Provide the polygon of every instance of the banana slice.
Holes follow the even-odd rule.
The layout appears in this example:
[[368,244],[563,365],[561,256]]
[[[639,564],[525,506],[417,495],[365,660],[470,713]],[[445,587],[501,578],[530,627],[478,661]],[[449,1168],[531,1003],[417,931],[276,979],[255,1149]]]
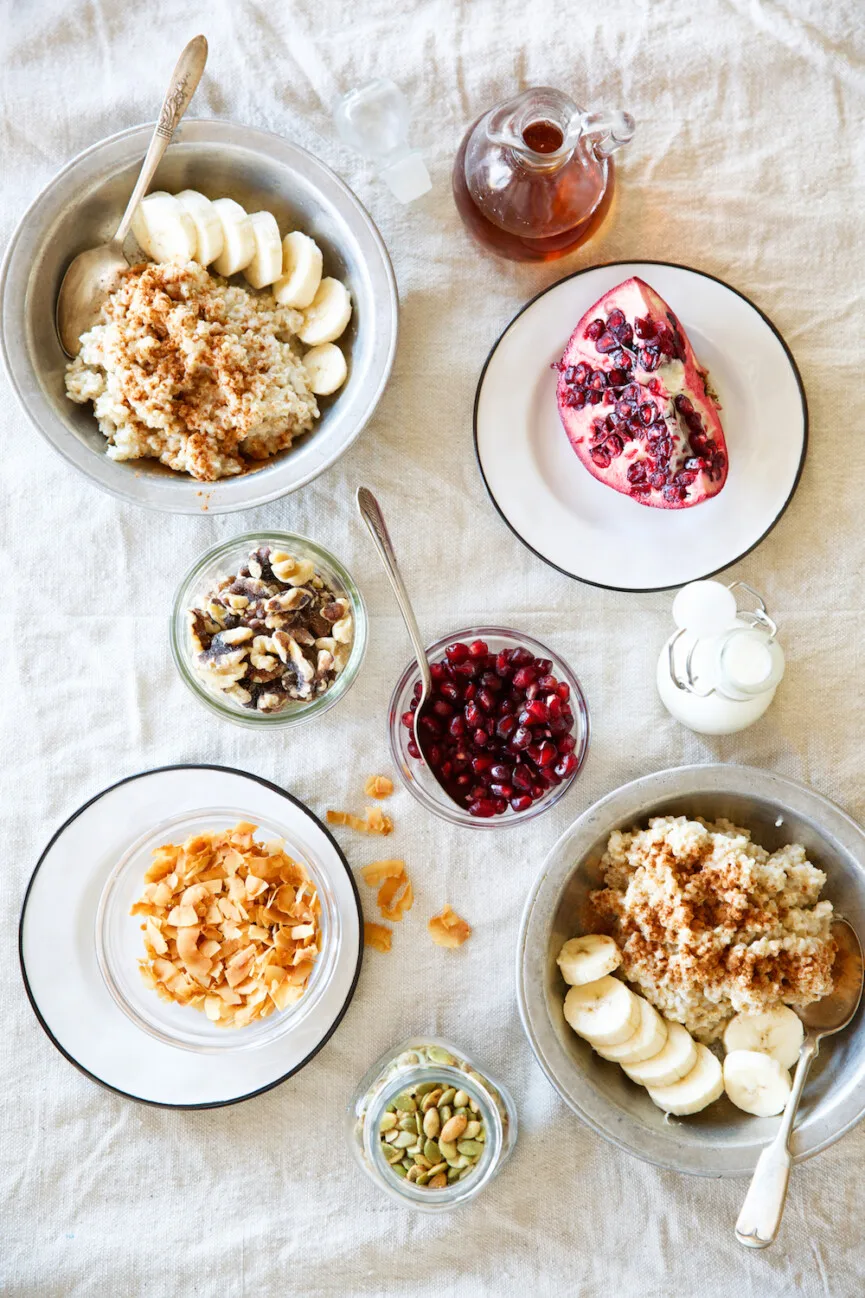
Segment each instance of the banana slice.
[[582,985],[600,978],[610,973],[621,964],[622,956],[615,942],[609,937],[601,935],[589,935],[570,939],[562,947],[556,959],[565,982],[571,985]]
[[338,389],[344,382],[347,374],[347,367],[345,357],[339,347],[332,343],[324,343],[310,349],[303,358],[303,364],[305,368],[310,389],[316,395],[329,395]]
[[760,1051],[777,1060],[783,1068],[791,1068],[798,1058],[804,1035],[804,1028],[802,1022],[792,1009],[784,1005],[780,1005],[755,1013],[739,1013],[728,1023],[723,1036],[724,1047],[728,1053],[736,1051]]
[[141,201],[132,222],[132,230],[143,251],[156,262],[186,262],[195,258],[197,241],[195,225],[183,207],[174,196],[164,191],[152,191]]
[[222,225],[211,201],[203,194],[190,188],[175,195],[177,201],[191,219],[196,231],[196,251],[194,259],[204,266],[210,265],[221,253],[224,245]]
[[308,346],[334,341],[344,332],[351,316],[352,305],[349,292],[341,282],[328,276],[322,280],[311,303],[304,312],[303,323],[298,333],[300,340]]
[[278,304],[299,309],[306,308],[312,303],[321,283],[323,260],[321,251],[313,239],[298,230],[285,235],[282,246],[282,274],[274,286],[274,296]]
[[221,198],[213,201],[212,206],[221,223],[224,242],[222,251],[213,263],[213,269],[220,275],[228,277],[244,269],[250,262],[255,254],[256,246],[253,229],[247,214],[240,204],[229,198]]
[[763,1052],[745,1049],[736,1049],[727,1054],[724,1061],[723,1074],[724,1087],[730,1099],[737,1107],[750,1114],[763,1117],[776,1115],[784,1109],[791,1090],[791,1078],[789,1073],[778,1060]]
[[647,1000],[637,996],[640,1007],[640,1017],[637,1029],[625,1042],[617,1045],[596,1048],[603,1058],[622,1064],[635,1064],[655,1057],[662,1051],[666,1043],[668,1032],[667,1023]]
[[244,270],[245,279],[256,289],[264,288],[278,280],[282,272],[282,244],[276,219],[270,212],[262,211],[250,214],[248,219],[252,228],[255,245],[254,256]]
[[641,1014],[639,1000],[620,980],[605,975],[594,982],[570,988],[564,1003],[564,1017],[577,1034],[584,1037],[594,1048],[612,1046],[625,1041],[633,1034],[638,1025]]
[[718,1059],[705,1045],[696,1044],[697,1060],[690,1072],[673,1084],[663,1087],[647,1086],[649,1096],[655,1104],[666,1112],[678,1115],[687,1115],[699,1112],[720,1097],[724,1090],[724,1079],[722,1067]]
[[668,1022],[666,1043],[657,1055],[638,1062],[622,1064],[623,1070],[632,1080],[641,1085],[659,1088],[670,1086],[688,1074],[697,1061],[696,1044],[684,1026],[675,1022]]

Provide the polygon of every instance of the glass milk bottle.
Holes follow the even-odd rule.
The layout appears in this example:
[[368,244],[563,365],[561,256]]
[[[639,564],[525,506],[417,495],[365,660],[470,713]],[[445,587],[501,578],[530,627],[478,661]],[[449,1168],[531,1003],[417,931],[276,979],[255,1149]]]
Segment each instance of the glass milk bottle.
[[[673,602],[673,616],[677,629],[663,648],[657,664],[657,687],[663,703],[674,718],[696,733],[717,735],[736,733],[755,723],[771,704],[785,668],[784,654],[776,638],[777,626],[768,615],[762,597],[741,581],[727,586],[715,581],[696,581],[682,588]],[[757,603],[756,610],[739,610],[734,592],[738,589],[751,595]]]

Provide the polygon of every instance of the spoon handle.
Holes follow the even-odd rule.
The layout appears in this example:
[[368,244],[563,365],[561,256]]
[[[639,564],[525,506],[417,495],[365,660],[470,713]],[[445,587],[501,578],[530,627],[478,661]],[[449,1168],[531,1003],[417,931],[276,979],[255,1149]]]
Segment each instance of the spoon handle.
[[784,1209],[792,1163],[789,1141],[796,1114],[807,1077],[818,1047],[817,1039],[808,1036],[802,1047],[791,1090],[776,1136],[760,1155],[735,1228],[736,1237],[741,1244],[754,1249],[766,1248],[776,1240]]
[[424,696],[428,694],[431,687],[431,679],[428,660],[417,623],[403,579],[399,569],[389,534],[379,504],[370,490],[362,486],[357,489],[357,503],[360,514],[368,529],[387,573],[408,632],[424,684]]
[[183,50],[175,68],[160,113],[159,118],[136,183],[113,241],[121,245],[127,234],[138,206],[148,189],[157,168],[172,138],[174,131],[187,109],[204,71],[208,50],[206,38],[201,34],[191,40]]

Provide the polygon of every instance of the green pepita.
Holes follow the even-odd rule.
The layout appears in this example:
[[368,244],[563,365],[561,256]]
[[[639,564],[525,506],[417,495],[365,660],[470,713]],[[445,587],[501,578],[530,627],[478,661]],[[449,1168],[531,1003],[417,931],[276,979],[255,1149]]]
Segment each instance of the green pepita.
[[456,1144],[449,1143],[440,1139],[438,1143],[441,1155],[445,1159],[449,1162],[457,1157],[457,1149]]
[[447,1173],[447,1178],[448,1182],[454,1182],[460,1178],[460,1172],[455,1167],[449,1167]]
[[446,1123],[452,1116],[452,1109],[450,1105],[440,1105],[438,1109],[442,1123]]
[[414,1113],[417,1109],[417,1102],[412,1096],[404,1092],[397,1096],[394,1102],[396,1109],[406,1113]]
[[402,1151],[391,1145],[384,1145],[383,1150],[384,1156],[388,1163],[392,1165],[402,1161]]
[[398,1126],[401,1131],[409,1131],[416,1134],[416,1127],[413,1115],[405,1115],[399,1119]]
[[459,1108],[467,1106],[469,1097],[466,1092],[462,1090],[459,1090],[455,1092],[454,1103],[455,1108]]
[[457,1091],[452,1087],[448,1087],[443,1093],[438,1102],[440,1108],[443,1105],[451,1105],[453,1102]]
[[478,1141],[467,1139],[457,1142],[457,1149],[459,1154],[474,1157],[479,1156],[484,1150],[484,1144]]
[[433,1107],[428,1110],[424,1116],[423,1129],[427,1137],[434,1138],[438,1135],[441,1127],[441,1120],[439,1112],[437,1108]]
[[438,1162],[441,1156],[438,1143],[433,1139],[427,1139],[424,1146],[424,1157],[429,1160],[433,1164]]
[[415,1134],[403,1131],[398,1133],[393,1143],[398,1149],[407,1149],[415,1143]]
[[476,1120],[468,1121],[464,1134],[464,1139],[470,1140],[475,1138],[481,1130],[481,1124]]
[[437,1046],[429,1046],[426,1051],[428,1059],[432,1062],[443,1065],[452,1066],[456,1064],[456,1060],[449,1052],[442,1048]]
[[425,1186],[430,1178],[430,1171],[423,1171],[415,1180],[415,1185],[420,1186]]
[[423,1097],[435,1090],[438,1089],[438,1083],[433,1081],[419,1084],[414,1089],[414,1093],[417,1098]]
[[394,1114],[387,1111],[382,1117],[380,1124],[380,1132],[387,1133],[397,1126],[397,1120]]
[[391,1170],[395,1173],[402,1178],[406,1178],[407,1174],[407,1169],[400,1163],[399,1163],[392,1166]]

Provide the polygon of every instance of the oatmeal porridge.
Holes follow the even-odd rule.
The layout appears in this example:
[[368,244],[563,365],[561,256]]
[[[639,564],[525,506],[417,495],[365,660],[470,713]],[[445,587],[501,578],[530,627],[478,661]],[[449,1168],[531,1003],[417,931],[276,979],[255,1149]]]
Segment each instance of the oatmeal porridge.
[[804,847],[792,843],[771,854],[752,842],[748,831],[723,820],[711,823],[680,817],[654,818],[646,829],[612,833],[601,866],[605,887],[591,894],[596,914],[623,951],[622,973],[668,1018],[681,1023],[704,1043],[718,1039],[727,1021],[739,1011],[757,1011],[776,1003],[804,1006],[831,992],[835,943],[831,935],[832,903],[819,897],[827,876],[807,860]]
[[185,264],[145,264],[130,268],[104,306],[105,321],[82,336],[81,352],[68,366],[65,382],[68,396],[79,405],[92,401],[98,425],[108,443],[107,454],[116,461],[152,458],[207,483],[242,473],[290,446],[295,438],[311,430],[320,412],[294,337],[303,326],[302,312],[276,303],[272,294],[257,294],[224,281],[193,261]]

